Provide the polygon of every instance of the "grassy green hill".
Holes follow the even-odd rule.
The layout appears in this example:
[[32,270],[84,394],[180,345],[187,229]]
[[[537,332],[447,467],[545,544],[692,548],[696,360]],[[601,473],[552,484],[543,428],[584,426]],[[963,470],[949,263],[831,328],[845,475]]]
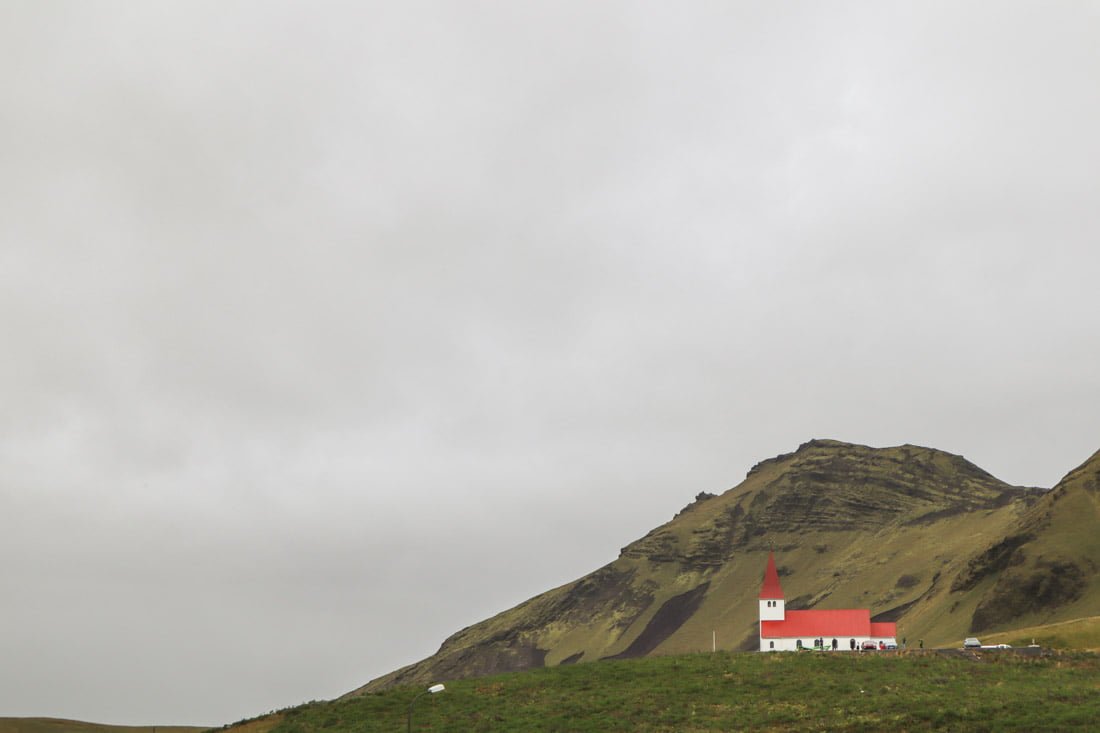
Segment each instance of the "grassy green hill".
[[200,733],[208,729],[200,727],[176,726],[117,726],[54,718],[6,717],[0,717],[0,733]]
[[[483,731],[658,732],[681,733],[746,730],[793,731],[970,730],[1035,731],[1093,730],[1100,717],[1100,697],[1096,691],[1100,658],[1085,654],[1047,658],[1031,658],[1002,653],[944,655],[936,652],[862,655],[845,653],[730,654],[723,652],[570,665],[448,683],[446,692],[421,697],[415,705],[413,730],[464,733]],[[291,709],[271,718],[274,733],[404,731],[409,703],[422,688],[399,687],[372,694]]]
[[671,520],[624,548],[616,562],[452,635],[433,656],[375,680],[349,695],[400,684],[415,684],[604,659],[708,651],[715,636],[720,650],[753,649],[756,637],[757,595],[768,551],[775,549],[789,608],[870,608],[876,619],[898,621],[899,635],[931,645],[952,645],[975,632],[990,633],[1100,614],[1100,535],[1096,535],[1099,453],[1050,491],[1008,485],[958,455],[916,446],[877,448],[816,439],[787,454],[759,463],[739,485],[719,495],[702,493]]
[[1100,455],[1099,451],[1086,462],[1072,471],[1007,529],[1004,537],[970,560],[963,573],[954,580],[953,589],[986,588],[974,610],[970,628],[972,632],[996,631],[1087,617],[1100,613],[1100,584],[1096,580],[1100,564]]

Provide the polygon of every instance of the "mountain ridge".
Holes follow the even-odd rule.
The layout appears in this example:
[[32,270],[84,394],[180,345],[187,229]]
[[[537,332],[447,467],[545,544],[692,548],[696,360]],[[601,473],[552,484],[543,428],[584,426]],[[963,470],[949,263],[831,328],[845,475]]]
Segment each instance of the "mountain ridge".
[[545,592],[447,637],[435,655],[368,682],[347,696],[393,686],[611,658],[708,650],[715,638],[726,649],[756,648],[756,596],[767,551],[776,550],[790,608],[869,607],[875,619],[899,621],[899,635],[947,644],[978,629],[994,630],[1073,612],[1094,616],[1100,609],[1100,586],[1095,577],[1100,561],[1100,542],[1057,543],[1049,536],[1095,512],[1100,496],[1100,450],[1050,490],[1009,485],[959,455],[914,445],[879,448],[817,438],[753,466],[740,483],[719,494],[701,492],[669,521],[623,547],[616,560],[574,581]]

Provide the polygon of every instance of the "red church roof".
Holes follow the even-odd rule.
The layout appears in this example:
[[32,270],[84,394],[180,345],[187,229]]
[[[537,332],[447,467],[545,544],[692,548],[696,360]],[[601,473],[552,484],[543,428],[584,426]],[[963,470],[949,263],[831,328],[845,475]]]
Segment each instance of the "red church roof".
[[[865,609],[843,609],[839,610],[804,610],[786,611],[784,621],[761,621],[761,636],[765,638],[781,638],[835,636],[864,637],[877,636],[872,627],[881,626],[895,626],[891,624],[871,624],[869,610]],[[893,632],[882,636],[894,636]]]
[[783,599],[784,597],[775,563],[774,552],[770,552],[769,555],[763,583],[758,599],[764,600]]
[[877,623],[871,623],[871,637],[896,637],[897,635],[896,623],[892,622],[881,622]]

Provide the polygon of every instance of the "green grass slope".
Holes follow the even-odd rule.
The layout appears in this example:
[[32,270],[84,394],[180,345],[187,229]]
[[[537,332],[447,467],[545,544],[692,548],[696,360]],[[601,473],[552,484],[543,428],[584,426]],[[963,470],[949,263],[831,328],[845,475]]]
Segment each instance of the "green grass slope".
[[708,651],[716,637],[719,649],[747,649],[755,643],[758,592],[768,551],[776,550],[788,608],[868,608],[882,620],[898,620],[899,635],[933,644],[950,644],[970,633],[975,612],[993,589],[997,573],[988,573],[959,588],[955,579],[970,569],[972,560],[1019,528],[1043,492],[1007,485],[958,455],[910,445],[881,449],[817,439],[790,453],[757,464],[742,483],[718,496],[701,494],[669,522],[624,548],[618,560],[574,582],[552,590],[449,637],[434,656],[373,681],[350,694],[439,679],[455,679],[609,658]]
[[974,633],[987,633],[1028,626],[1044,625],[1096,615],[1100,610],[1100,484],[1100,451],[1069,473],[1008,529],[1002,539],[990,545],[969,561],[964,571],[953,583],[953,589],[982,588],[968,631]]
[[981,641],[985,644],[1008,644],[1014,647],[1025,647],[1034,643],[1046,648],[1061,650],[1085,650],[1093,652],[1100,652],[1100,616],[1090,617],[1052,623],[1038,626],[1024,627],[997,633],[983,634]]
[[[483,731],[676,732],[751,730],[786,731],[871,731],[892,730],[1013,731],[1094,730],[1100,711],[1096,682],[1100,673],[1100,658],[1090,655],[1030,658],[1007,654],[945,656],[935,652],[890,654],[734,654],[721,652],[572,665],[449,683],[445,692],[421,697],[414,706],[413,730],[463,733]],[[273,730],[277,733],[404,731],[410,702],[423,688],[401,687],[328,703],[313,703],[286,711]]]

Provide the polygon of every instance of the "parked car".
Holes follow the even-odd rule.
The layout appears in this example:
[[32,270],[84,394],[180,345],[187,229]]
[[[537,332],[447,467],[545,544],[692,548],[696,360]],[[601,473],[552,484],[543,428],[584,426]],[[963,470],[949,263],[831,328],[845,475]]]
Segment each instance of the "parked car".
[[1003,643],[998,643],[1000,644],[993,645],[993,648],[1000,649],[1010,649],[1014,648],[1011,645]]
[[897,650],[899,646],[895,643],[887,643],[886,645],[886,649],[889,650]]
[[865,651],[870,650],[877,650],[878,648],[875,642],[871,641],[864,641],[861,645],[861,649]]
[[964,645],[963,645],[965,649],[980,649],[982,645],[980,641],[976,638],[972,637],[969,637],[964,640]]

